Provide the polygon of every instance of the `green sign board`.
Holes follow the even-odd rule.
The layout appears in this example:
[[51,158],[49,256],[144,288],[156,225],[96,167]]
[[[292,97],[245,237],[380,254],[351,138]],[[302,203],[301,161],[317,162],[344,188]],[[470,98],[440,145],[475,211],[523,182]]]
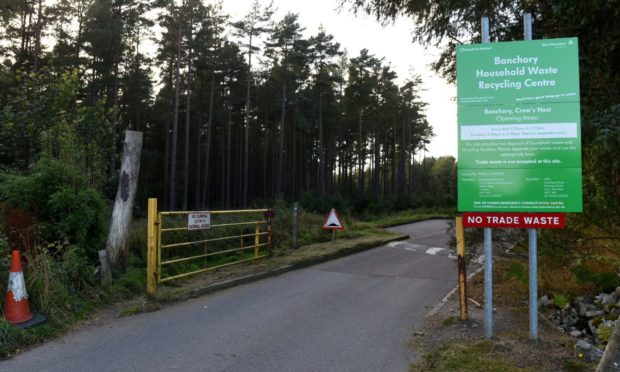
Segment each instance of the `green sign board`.
[[582,212],[581,145],[578,59],[577,38],[558,39],[465,45],[457,47],[458,141],[458,206],[460,211],[531,212]]

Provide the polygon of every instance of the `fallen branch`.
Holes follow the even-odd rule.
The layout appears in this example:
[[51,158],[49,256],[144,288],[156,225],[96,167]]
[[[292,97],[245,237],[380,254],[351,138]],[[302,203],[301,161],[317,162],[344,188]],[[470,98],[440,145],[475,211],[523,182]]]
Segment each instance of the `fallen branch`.
[[471,298],[468,298],[468,300],[472,302],[474,304],[479,308],[482,308],[482,305],[476,301]]

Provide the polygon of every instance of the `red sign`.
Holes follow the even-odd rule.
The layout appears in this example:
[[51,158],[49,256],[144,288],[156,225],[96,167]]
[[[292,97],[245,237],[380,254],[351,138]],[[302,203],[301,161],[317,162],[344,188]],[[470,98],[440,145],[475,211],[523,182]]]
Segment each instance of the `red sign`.
[[464,213],[462,218],[464,227],[474,227],[478,228],[482,227],[499,228],[533,228],[538,229],[542,228],[555,229],[565,228],[565,215],[561,213]]
[[270,209],[264,212],[264,218],[269,221],[273,220],[275,216],[275,211]]
[[342,221],[337,213],[333,207],[327,216],[323,225],[322,228],[326,230],[344,230],[343,226]]

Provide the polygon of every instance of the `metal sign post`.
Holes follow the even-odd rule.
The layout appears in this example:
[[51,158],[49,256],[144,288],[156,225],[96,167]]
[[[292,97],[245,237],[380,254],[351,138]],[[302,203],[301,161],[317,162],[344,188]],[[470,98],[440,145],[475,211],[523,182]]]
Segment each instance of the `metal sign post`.
[[[538,340],[538,308],[537,285],[537,229],[528,229],[529,241],[529,304],[530,326],[530,339],[534,340]],[[531,13],[524,13],[523,17],[524,27],[524,40],[532,40],[532,20]]]
[[[485,268],[484,272],[485,278],[485,298],[484,302],[485,306],[485,337],[488,339],[492,338],[493,334],[493,324],[492,283],[493,279],[492,270],[492,262],[493,258],[492,251],[492,228],[484,228],[484,258]],[[489,18],[485,16],[486,17],[482,17],[481,24],[482,43],[490,43]]]

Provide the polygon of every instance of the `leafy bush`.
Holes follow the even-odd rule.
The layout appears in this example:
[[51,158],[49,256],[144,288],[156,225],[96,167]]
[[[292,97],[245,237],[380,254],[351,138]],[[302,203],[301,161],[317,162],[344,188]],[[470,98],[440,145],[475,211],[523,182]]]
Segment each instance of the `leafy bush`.
[[[82,247],[87,255],[94,261],[97,256],[97,251],[102,247],[106,223],[106,205],[102,197],[88,185],[88,179],[74,168],[52,159],[43,158],[37,162],[29,174],[7,173],[0,175],[0,201],[4,203],[6,207],[19,208],[29,211],[38,223],[39,239],[46,242],[66,241],[70,244],[76,244]],[[10,221],[5,221],[5,224],[10,225]]]
[[568,298],[562,294],[556,293],[554,294],[553,295],[553,302],[555,306],[561,309],[565,308],[569,303],[570,302]]
[[600,291],[607,292],[611,292],[618,286],[620,286],[620,279],[615,271],[607,271],[601,268],[603,270],[596,272],[585,265],[581,264],[574,267],[572,270],[576,278],[579,283],[588,284],[590,283],[595,285]]

